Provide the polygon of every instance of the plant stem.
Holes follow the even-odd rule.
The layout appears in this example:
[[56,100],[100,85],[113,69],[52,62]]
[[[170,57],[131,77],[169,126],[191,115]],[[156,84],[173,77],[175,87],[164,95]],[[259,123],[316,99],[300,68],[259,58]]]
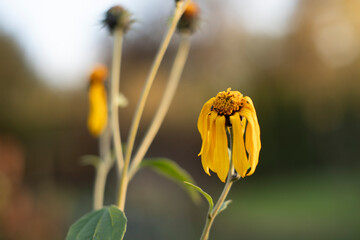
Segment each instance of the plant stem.
[[119,92],[120,79],[121,59],[122,53],[123,35],[123,31],[120,27],[114,30],[114,44],[112,65],[111,82],[111,124],[112,128],[113,140],[118,168],[118,172],[120,173],[124,165],[122,146],[120,134],[119,119],[119,114],[118,112],[119,108],[118,104]]
[[167,49],[171,39],[174,33],[179,20],[186,7],[190,0],[186,0],[176,5],[176,7],[173,20],[167,32],[156,56],[153,64],[145,84],[135,115],[130,128],[129,136],[128,136],[126,152],[124,164],[120,181],[118,202],[118,206],[120,210],[124,210],[128,182],[127,173],[134,144],[136,135],[147,98],[152,84],[161,62]]
[[95,182],[94,187],[94,198],[93,209],[96,210],[101,209],[103,206],[103,201],[105,188],[107,173],[106,169],[106,165],[102,160],[97,167],[96,170]]
[[208,240],[209,238],[209,236],[210,230],[215,218],[216,217],[221,206],[225,200],[229,192],[233,182],[232,180],[228,178],[222,193],[212,212],[209,214],[208,215],[204,229],[202,235],[200,239],[203,240]]
[[169,80],[165,89],[163,97],[160,103],[159,107],[149,128],[140,146],[133,159],[129,171],[128,176],[129,182],[138,169],[139,165],[144,157],[151,144],[157,133],[167,113],[171,103],[176,91],[178,84],[186,62],[190,47],[190,42],[188,34],[181,34],[181,38],[177,54],[175,58],[173,66],[170,73]]
[[215,218],[219,212],[219,210],[226,199],[227,196],[229,192],[234,181],[239,180],[233,178],[234,171],[234,167],[232,161],[232,133],[230,127],[227,131],[228,138],[229,142],[229,153],[230,165],[229,172],[227,178],[226,183],[222,192],[217,202],[211,212],[209,211],[205,226],[202,233],[200,240],[208,240],[210,231],[211,228]]
[[110,144],[111,140],[111,129],[109,125],[109,123],[106,127],[106,128],[100,137],[99,142],[99,147],[100,157],[102,161],[99,162],[99,166],[96,169],[96,173],[94,187],[94,201],[93,206],[94,210],[97,210],[103,207],[103,201],[106,181],[107,175],[110,168],[112,164]]

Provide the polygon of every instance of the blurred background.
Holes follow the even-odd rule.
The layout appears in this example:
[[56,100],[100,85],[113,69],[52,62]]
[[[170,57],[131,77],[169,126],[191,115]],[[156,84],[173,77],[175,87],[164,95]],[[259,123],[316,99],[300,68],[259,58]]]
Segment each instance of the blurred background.
[[[210,178],[203,171],[198,153],[201,146],[201,139],[196,127],[198,115],[205,101],[229,87],[251,97],[255,104],[260,123],[262,146],[259,165],[254,175],[235,184],[229,196],[234,202],[216,220],[210,236],[215,239],[360,239],[360,140],[360,0],[226,0],[196,0],[201,8],[201,25],[192,38],[192,49],[172,106],[147,156],[171,158],[192,174],[198,185],[217,199],[223,186],[214,173]],[[32,1],[4,0],[0,2],[0,240],[64,239],[70,225],[80,217],[91,210],[94,168],[80,164],[80,156],[98,153],[97,140],[88,133],[86,126],[88,108],[87,97],[88,77],[93,66],[100,62],[109,65],[112,51],[112,38],[101,23],[105,11],[114,4],[121,4],[130,10],[137,21],[126,36],[122,68],[121,91],[129,100],[129,105],[120,111],[121,131],[125,139],[145,79],[174,7],[173,0],[72,1],[36,0]],[[198,239],[204,224],[207,207],[205,201],[200,205],[194,205],[184,191],[175,184],[148,170],[141,170],[130,184],[126,213],[129,221],[126,239]],[[175,36],[154,83],[142,120],[138,138],[139,142],[146,129],[161,98],[179,38]],[[105,204],[112,204],[115,200],[116,173],[111,170],[106,191]]]

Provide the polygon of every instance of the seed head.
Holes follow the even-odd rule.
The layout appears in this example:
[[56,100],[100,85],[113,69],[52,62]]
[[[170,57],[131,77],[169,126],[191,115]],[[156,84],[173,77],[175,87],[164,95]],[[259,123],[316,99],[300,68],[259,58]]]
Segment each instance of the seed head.
[[108,28],[111,33],[117,28],[121,28],[125,33],[129,28],[133,21],[131,18],[131,14],[125,9],[121,6],[112,6],[106,13],[103,22]]

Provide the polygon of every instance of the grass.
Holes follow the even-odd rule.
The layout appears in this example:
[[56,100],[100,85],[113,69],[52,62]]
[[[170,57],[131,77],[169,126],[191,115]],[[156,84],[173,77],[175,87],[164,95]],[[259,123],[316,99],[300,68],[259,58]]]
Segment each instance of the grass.
[[347,173],[334,175],[330,174],[303,174],[299,176],[281,177],[274,179],[270,179],[265,182],[248,180],[246,184],[235,184],[229,197],[235,202],[225,211],[215,224],[213,232],[213,239],[230,239],[230,236],[238,236],[245,239],[359,239],[360,233],[360,176],[355,172],[351,174]]

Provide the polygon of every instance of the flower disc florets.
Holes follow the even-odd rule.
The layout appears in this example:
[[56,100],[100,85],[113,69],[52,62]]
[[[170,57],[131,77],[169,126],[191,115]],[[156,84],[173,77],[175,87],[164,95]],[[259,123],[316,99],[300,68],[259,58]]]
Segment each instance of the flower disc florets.
[[231,91],[231,88],[228,88],[227,91],[220,92],[217,94],[213,104],[213,108],[218,114],[228,116],[232,115],[235,112],[239,111],[242,104],[242,100],[241,102],[243,96],[240,92],[236,91]]

